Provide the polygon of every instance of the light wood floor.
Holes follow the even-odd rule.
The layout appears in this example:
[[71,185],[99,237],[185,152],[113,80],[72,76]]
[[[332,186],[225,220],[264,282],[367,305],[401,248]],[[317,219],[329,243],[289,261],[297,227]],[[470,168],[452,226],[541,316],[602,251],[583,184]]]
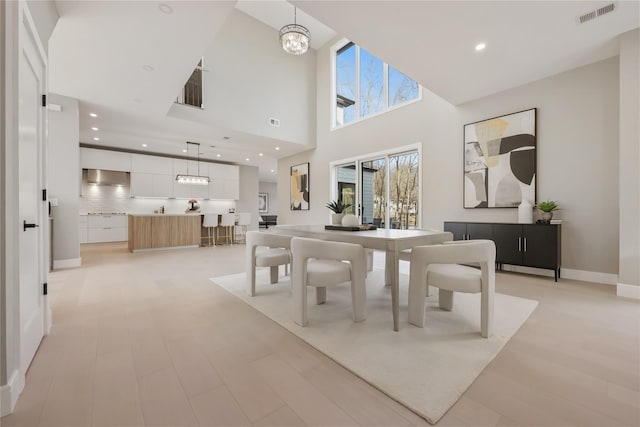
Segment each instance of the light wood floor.
[[[121,426],[254,425],[258,426],[337,425],[389,426],[428,425],[423,420],[362,381],[239,300],[212,284],[208,278],[244,271],[244,245],[129,254],[125,244],[83,245],[83,268],[53,272],[49,285],[54,324],[50,335],[44,339],[28,373],[26,387],[13,414],[1,419],[2,426]],[[541,301],[532,316],[437,425],[446,426],[640,426],[640,303],[616,297],[614,287],[564,280],[556,284],[550,279],[510,273],[497,273],[497,291]]]

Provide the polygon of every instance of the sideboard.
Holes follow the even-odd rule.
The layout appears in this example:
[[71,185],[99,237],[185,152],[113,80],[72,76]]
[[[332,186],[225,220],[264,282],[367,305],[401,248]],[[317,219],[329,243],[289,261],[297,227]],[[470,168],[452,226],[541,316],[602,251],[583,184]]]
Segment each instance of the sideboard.
[[444,231],[450,231],[454,236],[454,240],[488,239],[494,241],[496,245],[496,264],[498,269],[502,269],[503,264],[522,266],[553,270],[556,282],[560,276],[561,260],[561,224],[532,224],[468,222],[448,221],[444,223]]

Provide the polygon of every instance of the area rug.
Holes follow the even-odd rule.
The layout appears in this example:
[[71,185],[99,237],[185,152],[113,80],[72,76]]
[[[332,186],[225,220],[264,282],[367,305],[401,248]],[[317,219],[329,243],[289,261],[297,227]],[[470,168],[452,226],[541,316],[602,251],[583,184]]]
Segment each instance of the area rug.
[[378,389],[433,424],[437,422],[458,399],[527,319],[537,305],[536,301],[496,293],[495,301],[494,335],[486,340],[480,336],[480,294],[456,294],[452,312],[439,310],[437,303],[437,290],[427,299],[426,328],[418,328],[408,323],[407,306],[408,276],[400,276],[400,332],[393,332],[390,288],[383,285],[384,272],[376,269],[367,276],[367,320],[357,323],[352,322],[350,286],[346,285],[327,290],[327,303],[315,306],[315,292],[311,288],[309,294],[309,325],[303,328],[293,322],[290,315],[292,302],[289,277],[281,276],[279,284],[269,285],[269,269],[261,269],[256,273],[257,294],[254,298],[247,295],[245,273],[213,278],[213,282],[245,302]]

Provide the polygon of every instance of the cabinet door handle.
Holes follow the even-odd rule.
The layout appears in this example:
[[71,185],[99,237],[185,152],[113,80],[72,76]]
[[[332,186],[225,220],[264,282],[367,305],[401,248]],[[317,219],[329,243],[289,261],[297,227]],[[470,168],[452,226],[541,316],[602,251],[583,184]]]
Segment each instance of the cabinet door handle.
[[522,252],[520,251],[522,251],[521,241],[521,237],[519,237],[518,240],[518,251]]
[[527,239],[525,236],[524,241],[524,252],[528,251],[527,250]]
[[105,227],[102,229],[107,230],[113,229],[110,227]]

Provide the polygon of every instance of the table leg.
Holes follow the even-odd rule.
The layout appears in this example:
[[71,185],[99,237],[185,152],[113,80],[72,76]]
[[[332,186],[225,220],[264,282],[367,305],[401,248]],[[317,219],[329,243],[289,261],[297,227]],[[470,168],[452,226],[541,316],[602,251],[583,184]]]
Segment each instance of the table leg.
[[390,278],[391,282],[392,305],[393,319],[393,327],[394,331],[399,331],[399,259],[398,252],[393,250],[388,250],[386,253],[386,270],[389,273],[384,275]]

